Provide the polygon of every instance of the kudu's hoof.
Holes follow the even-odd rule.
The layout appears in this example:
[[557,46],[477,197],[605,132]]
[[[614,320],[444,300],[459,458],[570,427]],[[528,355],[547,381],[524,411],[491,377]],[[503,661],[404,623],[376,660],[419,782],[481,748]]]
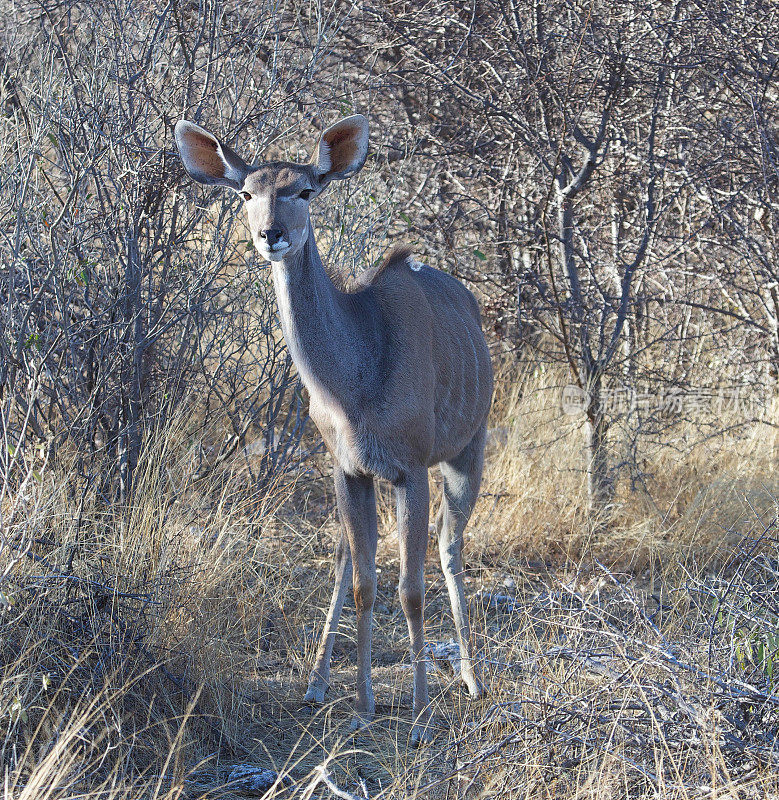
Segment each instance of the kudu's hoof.
[[431,743],[433,736],[431,723],[429,722],[423,725],[421,724],[415,724],[412,729],[411,736],[411,745],[416,748]]
[[462,679],[468,691],[469,697],[472,700],[480,700],[487,696],[488,693],[480,680],[470,680]]
[[367,730],[373,721],[373,714],[365,713],[355,713],[351,720],[350,725],[351,730],[356,733]]
[[304,697],[304,702],[314,705],[320,705],[324,704],[327,687],[315,686],[309,686]]

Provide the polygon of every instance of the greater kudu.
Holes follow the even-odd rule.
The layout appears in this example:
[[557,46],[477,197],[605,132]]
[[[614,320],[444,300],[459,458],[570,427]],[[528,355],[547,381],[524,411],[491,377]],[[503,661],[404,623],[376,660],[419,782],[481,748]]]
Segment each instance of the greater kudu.
[[410,260],[406,250],[394,250],[379,267],[366,271],[349,292],[339,290],[329,278],[320,259],[309,214],[309,203],[333,180],[346,178],[362,168],[368,151],[368,122],[357,114],[326,128],[309,165],[273,161],[251,167],[216,137],[189,121],[177,122],[175,139],[187,171],[197,182],[227,186],[243,196],[255,248],[271,265],[282,330],[292,358],[310,395],[310,413],[335,461],[335,489],[343,533],[335,555],[335,588],[305,700],[322,704],[328,685],[331,654],[351,570],[357,614],[358,677],[355,728],[365,725],[375,712],[371,680],[371,627],[376,585],[375,557],[377,541],[374,477],[390,480],[396,491],[400,560],[399,592],[410,635],[414,690],[412,742],[428,741],[430,733],[423,631],[424,570],[429,514],[428,468],[439,463],[444,477],[444,497],[437,521],[440,554],[459,640],[462,678],[473,697],[484,692],[474,661],[466,601],[463,589],[461,555],[464,529],[478,495],[482,469],[486,419],[492,395],[492,369],[475,298],[459,281],[444,273]]

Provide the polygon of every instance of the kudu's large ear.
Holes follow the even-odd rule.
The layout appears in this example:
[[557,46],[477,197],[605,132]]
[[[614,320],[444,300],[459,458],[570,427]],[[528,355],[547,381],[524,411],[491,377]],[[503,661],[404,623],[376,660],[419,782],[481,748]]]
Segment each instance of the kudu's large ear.
[[176,125],[174,130],[176,143],[184,165],[190,176],[198,182],[211,185],[221,185],[240,190],[248,171],[247,165],[235,152],[206,130],[189,121],[181,120]]
[[312,164],[317,172],[320,183],[324,186],[332,180],[345,178],[359,171],[364,164],[368,153],[369,133],[368,120],[363,116],[358,114],[346,118],[328,127],[322,134],[316,150],[312,158]]

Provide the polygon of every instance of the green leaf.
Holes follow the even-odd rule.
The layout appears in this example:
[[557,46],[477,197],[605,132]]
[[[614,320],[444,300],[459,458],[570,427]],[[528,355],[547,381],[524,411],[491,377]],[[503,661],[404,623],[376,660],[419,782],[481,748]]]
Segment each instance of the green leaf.
[[482,261],[486,261],[487,260],[487,256],[481,251],[477,249],[473,249],[473,253],[478,259]]
[[9,715],[13,721],[21,720],[23,722],[27,722],[27,713],[23,707],[21,699],[18,695],[11,704],[9,710]]
[[410,225],[412,224],[411,220],[408,215],[403,212],[399,213],[400,218],[408,224]]
[[36,346],[36,349],[40,350],[40,335],[36,333],[29,335],[26,341],[24,346],[26,350],[32,346]]

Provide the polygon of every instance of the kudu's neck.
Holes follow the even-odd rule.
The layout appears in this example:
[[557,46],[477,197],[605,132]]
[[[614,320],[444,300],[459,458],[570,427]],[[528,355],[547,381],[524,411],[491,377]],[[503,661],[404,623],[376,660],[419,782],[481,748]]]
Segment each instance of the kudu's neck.
[[350,294],[339,291],[333,284],[324,267],[317,248],[310,222],[306,245],[296,254],[279,262],[272,262],[272,272],[283,333],[293,360],[304,383],[312,394],[324,391],[330,402],[335,401],[348,411],[377,390],[380,366],[384,347],[381,316],[372,291]]

